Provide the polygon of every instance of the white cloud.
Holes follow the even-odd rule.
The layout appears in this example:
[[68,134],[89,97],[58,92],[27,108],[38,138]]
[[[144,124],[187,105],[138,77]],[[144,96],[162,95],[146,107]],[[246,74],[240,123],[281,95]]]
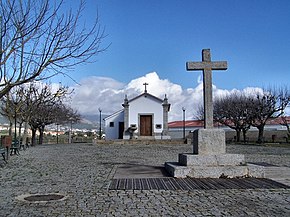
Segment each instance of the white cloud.
[[98,114],[98,108],[102,108],[104,112],[110,113],[112,112],[121,105],[124,94],[124,84],[113,79],[104,77],[98,77],[92,76],[80,81],[80,85],[73,87],[74,93],[72,97],[72,101],[71,106],[76,109],[82,114]]
[[199,75],[197,81],[198,84],[201,84],[203,82],[202,77],[203,76]]
[[[171,110],[169,113],[169,121],[178,120],[182,120],[182,107],[186,107],[186,119],[192,119],[194,118],[199,105],[202,104],[203,98],[203,85],[201,77],[198,78],[196,87],[192,88],[184,89],[178,84],[173,83],[167,79],[160,78],[156,72],[151,72],[141,77],[134,79],[127,84],[125,84],[111,78],[101,77],[89,77],[81,81],[80,80],[80,85],[73,87],[75,90],[72,99],[72,107],[78,110],[82,114],[98,114],[98,108],[102,108],[104,114],[110,114],[121,109],[125,93],[129,99],[134,97],[144,92],[144,87],[143,83],[148,83],[147,89],[150,94],[163,99],[165,94],[166,94],[171,105]],[[220,89],[213,84],[213,96],[216,97],[222,96],[234,92],[255,93],[262,90],[259,88],[254,88],[250,87],[240,91],[236,89],[228,90]]]
[[127,91],[132,94],[139,94],[143,92],[145,88],[143,84],[146,82],[148,84],[147,88],[148,92],[149,93],[158,97],[163,98],[165,94],[170,95],[174,95],[174,94],[178,95],[182,93],[182,89],[180,85],[174,84],[169,81],[170,80],[164,79],[160,79],[157,73],[155,72],[151,72],[139,78],[133,80],[125,87],[125,91]]
[[286,116],[290,116],[290,106],[288,106],[285,110],[285,114]]

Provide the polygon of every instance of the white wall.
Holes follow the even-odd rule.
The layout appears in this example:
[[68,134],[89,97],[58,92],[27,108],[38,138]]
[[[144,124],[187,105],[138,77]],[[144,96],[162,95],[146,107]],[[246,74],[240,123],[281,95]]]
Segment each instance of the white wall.
[[[140,97],[129,103],[129,125],[134,124],[138,127],[139,123],[138,122],[138,115],[144,115],[148,114],[149,115],[153,115],[153,120],[152,118],[153,124],[153,132],[156,133],[161,133],[163,130],[163,110],[162,103],[158,100],[154,98],[149,96],[145,97],[147,95],[142,95],[144,96]],[[161,129],[156,129],[156,124],[160,124],[161,125]],[[138,128],[135,132],[139,132]]]
[[[124,122],[124,111],[123,111],[116,113],[117,114],[111,116],[106,119],[105,120],[105,126],[106,132],[105,130],[106,138],[107,139],[118,139],[119,133],[119,122]],[[110,127],[110,122],[114,122],[114,127]]]

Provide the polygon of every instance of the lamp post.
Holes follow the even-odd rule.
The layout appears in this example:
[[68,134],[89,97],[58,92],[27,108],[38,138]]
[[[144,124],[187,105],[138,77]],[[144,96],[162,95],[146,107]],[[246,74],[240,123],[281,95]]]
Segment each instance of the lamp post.
[[183,115],[183,139],[185,139],[185,109],[186,111],[185,107],[182,107]]
[[101,113],[102,111],[100,107],[99,109],[98,109],[100,113],[99,118],[99,139],[101,139],[102,135],[101,121]]

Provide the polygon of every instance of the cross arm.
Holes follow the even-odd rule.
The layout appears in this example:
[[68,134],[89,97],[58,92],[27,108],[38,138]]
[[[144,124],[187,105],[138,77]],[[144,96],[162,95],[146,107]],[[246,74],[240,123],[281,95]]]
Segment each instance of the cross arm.
[[227,61],[217,61],[215,62],[187,62],[186,64],[186,68],[188,71],[199,70],[209,69],[216,70],[226,70],[227,68]]

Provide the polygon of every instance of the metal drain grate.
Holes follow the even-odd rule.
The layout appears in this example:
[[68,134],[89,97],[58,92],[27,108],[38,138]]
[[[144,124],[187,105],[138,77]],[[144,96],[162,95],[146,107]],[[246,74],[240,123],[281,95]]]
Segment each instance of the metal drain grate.
[[204,178],[185,178],[181,179],[173,178],[131,178],[127,179],[113,179],[109,187],[109,190],[194,190],[231,189],[263,189],[290,188],[289,186],[280,183],[269,179],[261,178],[238,178],[226,179]]

